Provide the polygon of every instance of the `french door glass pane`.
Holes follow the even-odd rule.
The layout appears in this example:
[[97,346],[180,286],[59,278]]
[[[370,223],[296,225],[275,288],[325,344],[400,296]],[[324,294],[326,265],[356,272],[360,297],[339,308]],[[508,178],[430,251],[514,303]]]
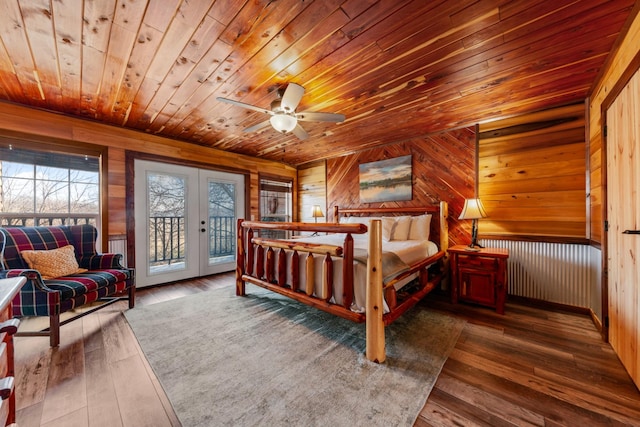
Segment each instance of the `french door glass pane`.
[[185,217],[187,183],[185,177],[160,173],[150,172],[147,176],[148,204],[149,274],[157,274],[168,271],[182,270],[186,268],[185,256],[187,244],[185,228],[186,224]]
[[235,222],[236,202],[237,191],[235,183],[221,182],[210,180],[208,182],[208,219],[209,223],[208,234],[208,241],[209,265],[225,262],[233,261],[235,254],[235,230],[236,226]]

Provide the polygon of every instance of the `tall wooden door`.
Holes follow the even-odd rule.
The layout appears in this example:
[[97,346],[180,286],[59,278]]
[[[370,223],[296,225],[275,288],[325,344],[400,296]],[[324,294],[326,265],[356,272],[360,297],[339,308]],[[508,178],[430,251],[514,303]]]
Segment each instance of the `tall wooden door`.
[[607,133],[606,145],[607,167],[607,217],[609,228],[607,233],[608,309],[609,324],[608,333],[609,341],[637,386],[640,387],[639,337],[640,331],[640,189],[640,70],[632,78],[607,111],[606,117]]

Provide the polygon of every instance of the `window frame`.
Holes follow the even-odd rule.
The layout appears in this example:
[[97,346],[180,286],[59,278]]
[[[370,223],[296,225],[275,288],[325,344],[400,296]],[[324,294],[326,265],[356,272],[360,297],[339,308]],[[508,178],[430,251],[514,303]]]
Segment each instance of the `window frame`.
[[98,231],[98,236],[97,249],[102,252],[108,252],[109,239],[108,228],[109,221],[108,204],[108,168],[107,155],[108,147],[99,145],[68,140],[65,139],[11,131],[0,129],[0,146],[7,148],[12,146],[34,151],[45,151],[60,154],[64,154],[87,155],[97,157],[98,161],[99,196]]
[[[269,185],[273,186],[269,189],[264,191],[270,191],[275,193],[279,193],[277,184],[271,184],[274,183],[284,183],[283,188],[288,187],[288,191],[280,191],[280,193],[288,194],[289,196],[285,198],[287,204],[285,208],[284,222],[291,222],[295,220],[294,203],[294,179],[280,176],[264,174],[259,174],[258,181],[258,213],[260,221],[265,221],[265,217],[275,217],[282,214],[266,212],[266,207],[263,200],[263,191],[264,186]],[[284,236],[284,239],[290,237],[290,232],[287,232],[287,236]]]

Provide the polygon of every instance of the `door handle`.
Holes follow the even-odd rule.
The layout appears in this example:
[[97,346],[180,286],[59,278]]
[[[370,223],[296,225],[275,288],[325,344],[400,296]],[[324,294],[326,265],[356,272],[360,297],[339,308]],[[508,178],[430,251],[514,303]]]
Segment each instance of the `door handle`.
[[625,234],[629,234],[640,235],[640,230],[626,230],[621,233]]

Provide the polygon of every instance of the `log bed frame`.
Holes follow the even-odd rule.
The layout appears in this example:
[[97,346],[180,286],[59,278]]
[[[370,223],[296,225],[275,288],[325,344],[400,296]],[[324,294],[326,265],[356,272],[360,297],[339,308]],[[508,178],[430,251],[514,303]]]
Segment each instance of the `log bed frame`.
[[[436,287],[447,273],[446,254],[448,247],[448,204],[441,201],[439,206],[396,208],[334,209],[335,223],[265,222],[238,220],[237,229],[238,242],[237,246],[236,295],[244,297],[246,282],[259,286],[335,315],[357,322],[366,322],[366,358],[381,364],[385,359],[385,339],[384,326],[394,321]],[[382,286],[382,228],[380,220],[372,220],[369,227],[362,224],[339,224],[339,215],[372,215],[379,216],[405,214],[417,215],[432,213],[432,223],[436,220],[439,233],[439,252],[410,266],[408,270]],[[366,313],[358,313],[350,310],[354,293],[353,274],[354,250],[352,234],[362,234],[369,232],[367,271]],[[345,234],[344,244],[340,246],[254,237],[254,231],[259,229]],[[343,257],[343,303],[339,305],[331,302],[333,285],[333,257]],[[417,271],[420,285],[416,291],[407,295],[396,292],[394,285]],[[321,295],[314,295],[314,254],[324,256]],[[305,271],[299,271],[299,257],[306,254]],[[288,265],[285,250],[293,251],[292,262]],[[390,309],[389,313],[383,313],[383,294]],[[287,269],[291,270],[292,283],[286,283]],[[305,288],[300,290],[300,283],[306,283]]]

